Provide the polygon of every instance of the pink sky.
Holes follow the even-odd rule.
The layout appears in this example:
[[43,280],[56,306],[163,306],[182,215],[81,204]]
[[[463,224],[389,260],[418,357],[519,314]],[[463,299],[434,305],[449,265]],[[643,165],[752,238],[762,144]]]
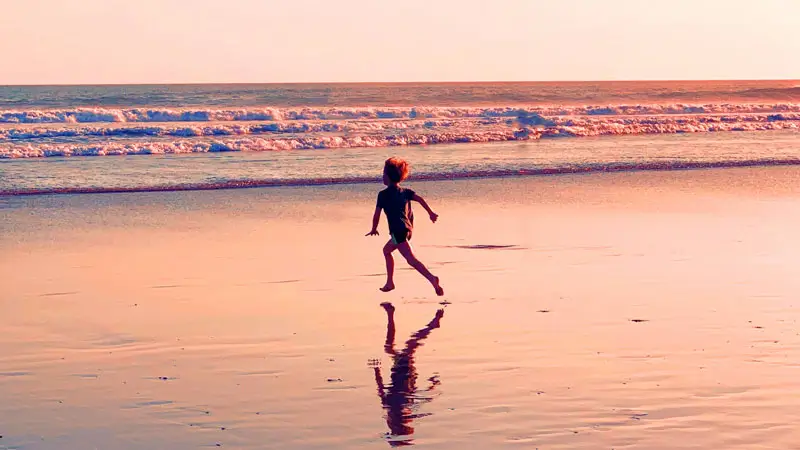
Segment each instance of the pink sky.
[[634,79],[800,79],[800,0],[573,0],[569,2],[526,0],[427,0],[423,1],[327,0],[284,1],[256,0],[79,0],[4,1],[0,7],[0,84],[223,82],[585,80]]

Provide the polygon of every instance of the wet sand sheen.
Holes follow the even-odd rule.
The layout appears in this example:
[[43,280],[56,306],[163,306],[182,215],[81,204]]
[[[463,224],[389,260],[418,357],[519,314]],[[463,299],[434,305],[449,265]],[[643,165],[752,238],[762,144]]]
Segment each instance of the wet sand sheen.
[[[0,447],[27,449],[115,448],[119,449],[224,447],[243,448],[384,448],[403,441],[429,448],[790,448],[798,442],[797,368],[800,364],[796,264],[800,246],[795,227],[800,217],[800,168],[783,167],[414,183],[442,217],[435,226],[418,217],[414,243],[418,255],[446,285],[448,305],[441,305],[427,282],[412,271],[398,270],[394,293],[380,294],[382,263],[382,238],[364,238],[378,187],[369,185],[192,192],[4,198],[0,266],[7,275],[0,303]],[[386,300],[395,308],[391,315],[379,305]]]

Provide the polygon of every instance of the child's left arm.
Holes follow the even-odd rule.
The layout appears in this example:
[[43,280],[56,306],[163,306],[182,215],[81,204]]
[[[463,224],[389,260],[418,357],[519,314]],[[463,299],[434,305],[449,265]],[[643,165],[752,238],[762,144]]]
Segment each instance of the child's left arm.
[[370,232],[366,234],[366,236],[370,236],[379,235],[379,233],[377,229],[380,219],[381,208],[376,206],[373,217],[372,222],[372,228]]
[[429,213],[430,219],[431,221],[435,223],[438,219],[438,215],[432,211],[432,210],[426,202],[422,197],[415,193],[412,199],[413,200],[419,202],[425,210]]

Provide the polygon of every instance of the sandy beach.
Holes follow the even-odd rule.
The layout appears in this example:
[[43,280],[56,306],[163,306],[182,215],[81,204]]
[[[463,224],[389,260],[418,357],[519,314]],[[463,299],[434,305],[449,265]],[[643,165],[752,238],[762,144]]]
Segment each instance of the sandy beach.
[[[0,449],[189,449],[213,447],[245,449],[376,449],[406,443],[433,449],[492,448],[595,449],[716,449],[798,448],[800,342],[797,261],[800,250],[800,167],[731,169],[554,176],[408,183],[427,198],[441,218],[435,225],[419,214],[413,244],[418,255],[441,280],[446,292],[444,306],[424,279],[398,261],[397,290],[382,294],[385,221],[379,238],[365,238],[379,185],[347,185],[186,192],[0,197],[0,269],[4,275],[0,304]],[[387,300],[395,306],[396,358],[386,352],[387,312],[379,305]],[[390,386],[393,379],[407,382],[407,391]]]

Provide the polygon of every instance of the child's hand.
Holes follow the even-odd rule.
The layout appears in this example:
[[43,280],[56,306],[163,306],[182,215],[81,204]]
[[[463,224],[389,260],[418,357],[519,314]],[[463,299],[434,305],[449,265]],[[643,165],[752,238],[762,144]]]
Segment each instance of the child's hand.
[[372,236],[379,235],[379,233],[375,228],[368,233],[364,236]]
[[429,216],[431,221],[434,223],[436,222],[438,218],[438,214],[434,213],[435,212],[430,212]]

